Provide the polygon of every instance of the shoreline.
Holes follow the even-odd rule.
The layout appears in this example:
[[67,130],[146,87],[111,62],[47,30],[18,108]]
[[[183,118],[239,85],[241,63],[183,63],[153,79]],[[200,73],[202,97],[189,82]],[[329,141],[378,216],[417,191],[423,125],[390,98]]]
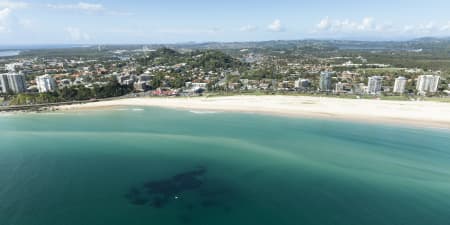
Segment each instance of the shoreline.
[[450,104],[435,102],[415,102],[372,100],[327,98],[321,97],[289,96],[230,96],[226,97],[179,97],[157,98],[148,97],[112,100],[73,105],[67,105],[57,106],[56,109],[61,111],[94,110],[108,108],[141,106],[188,110],[231,112],[244,113],[251,113],[291,117],[331,119],[380,124],[381,123],[405,125],[411,125],[416,127],[439,128],[443,128],[450,129]]

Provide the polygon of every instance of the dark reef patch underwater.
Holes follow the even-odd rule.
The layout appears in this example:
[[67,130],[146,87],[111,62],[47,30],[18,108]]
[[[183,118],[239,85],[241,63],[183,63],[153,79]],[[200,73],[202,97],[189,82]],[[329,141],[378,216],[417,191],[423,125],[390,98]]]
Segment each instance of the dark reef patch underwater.
[[195,168],[195,169],[176,174],[174,176],[157,180],[152,179],[144,182],[141,186],[132,186],[125,197],[131,204],[139,206],[145,206],[157,209],[162,209],[172,202],[182,203],[185,204],[181,213],[183,213],[177,217],[183,224],[191,223],[194,219],[188,214],[196,208],[214,208],[223,210],[224,213],[229,213],[232,209],[229,203],[227,205],[227,199],[232,198],[232,193],[230,189],[221,185],[221,187],[216,187],[217,183],[213,184],[207,184],[213,180],[207,178],[207,169],[202,166]]

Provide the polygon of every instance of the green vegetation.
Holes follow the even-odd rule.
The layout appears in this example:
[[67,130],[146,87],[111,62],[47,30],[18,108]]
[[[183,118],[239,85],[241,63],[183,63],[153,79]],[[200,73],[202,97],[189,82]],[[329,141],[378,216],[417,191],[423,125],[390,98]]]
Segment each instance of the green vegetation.
[[128,86],[123,86],[119,84],[115,81],[110,81],[107,85],[103,86],[95,86],[92,88],[87,88],[83,86],[78,86],[66,87],[56,92],[47,93],[31,94],[19,94],[12,98],[10,105],[40,104],[53,103],[74,101],[78,101],[94,99],[122,96],[132,91],[132,88]]
[[210,50],[206,51],[196,51],[189,54],[192,56],[191,60],[187,61],[188,65],[193,68],[200,68],[206,71],[212,71],[216,72],[225,69],[235,69],[239,70],[246,69],[247,65],[232,57],[220,51],[216,50]]
[[174,50],[166,48],[162,48],[155,51],[145,54],[136,60],[140,66],[158,66],[162,65],[167,66],[172,66],[176,64],[185,63],[187,64],[187,69],[195,69],[193,68],[201,69],[205,71],[212,71],[216,72],[225,69],[230,69],[234,68],[239,69],[248,67],[248,65],[218,50],[202,50],[194,51],[186,53],[180,53]]

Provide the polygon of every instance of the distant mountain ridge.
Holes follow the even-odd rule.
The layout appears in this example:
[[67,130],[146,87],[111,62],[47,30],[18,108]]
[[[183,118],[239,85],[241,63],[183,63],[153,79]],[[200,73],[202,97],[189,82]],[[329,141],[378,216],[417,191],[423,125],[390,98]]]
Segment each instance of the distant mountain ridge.
[[145,48],[154,49],[167,48],[179,50],[186,49],[198,50],[211,49],[220,49],[224,50],[231,49],[263,49],[284,50],[304,48],[325,49],[329,49],[370,50],[412,50],[421,49],[425,50],[429,49],[438,50],[450,50],[450,37],[444,37],[440,38],[432,37],[425,37],[404,41],[370,41],[348,40],[333,40],[313,39],[291,40],[277,40],[261,41],[239,42],[207,42],[197,43],[193,42],[169,44],[131,44],[83,45],[79,44],[41,45],[26,45],[8,46],[6,45],[0,46],[0,50],[26,50],[49,49],[91,48],[96,49],[101,45],[103,50],[122,49],[134,49]]

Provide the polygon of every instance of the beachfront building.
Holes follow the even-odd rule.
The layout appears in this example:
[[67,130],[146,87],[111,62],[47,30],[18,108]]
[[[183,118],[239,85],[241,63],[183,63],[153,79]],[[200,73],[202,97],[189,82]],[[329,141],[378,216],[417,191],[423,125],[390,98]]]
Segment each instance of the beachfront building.
[[395,80],[393,92],[396,93],[397,93],[401,94],[405,92],[405,91],[407,80],[405,77],[401,77],[401,76],[395,79]]
[[207,88],[207,83],[192,83],[192,89],[196,91],[197,90],[201,90],[199,89],[206,90]]
[[375,95],[380,94],[382,89],[382,85],[383,77],[379,76],[371,76],[373,77],[369,77],[368,81],[367,92],[369,94]]
[[337,94],[344,93],[348,93],[352,92],[352,85],[348,83],[346,83],[338,82],[337,84],[336,82],[335,89],[335,93]]
[[327,92],[331,90],[331,80],[333,73],[331,72],[321,72],[320,77],[319,87],[320,91]]
[[356,84],[353,84],[352,87],[353,90],[351,91],[355,94],[362,94],[366,93],[366,87],[364,83],[360,83]]
[[438,86],[440,80],[440,76],[434,75],[422,75],[418,77],[417,82],[416,88],[419,93],[422,94],[429,93],[433,93],[437,92]]
[[6,73],[4,74],[0,74],[0,93],[10,93],[8,92],[17,93],[22,93],[26,91],[26,81],[24,75],[16,73]]
[[249,80],[247,79],[240,79],[239,81],[240,85],[241,83],[240,90],[248,90],[249,88],[248,89],[249,85]]
[[135,91],[143,92],[147,90],[148,88],[147,82],[143,81],[138,81],[136,82],[135,82],[133,86]]
[[134,82],[137,80],[137,76],[133,75],[119,75],[121,76],[117,76],[117,81],[118,79],[119,84],[124,85],[130,86],[134,84]]
[[186,82],[185,84],[185,88],[188,89],[193,92],[201,92],[207,90],[207,88],[208,84],[206,83],[190,82]]
[[310,86],[310,80],[308,79],[303,79],[301,78],[297,80],[294,83],[294,85],[295,89],[299,90],[303,90],[309,88]]
[[60,80],[59,86],[60,88],[69,87],[72,85],[72,81],[69,79],[64,79]]
[[51,92],[56,91],[57,87],[55,80],[49,75],[48,74],[41,76],[37,76],[35,80],[36,80],[36,85],[39,92],[42,93]]

